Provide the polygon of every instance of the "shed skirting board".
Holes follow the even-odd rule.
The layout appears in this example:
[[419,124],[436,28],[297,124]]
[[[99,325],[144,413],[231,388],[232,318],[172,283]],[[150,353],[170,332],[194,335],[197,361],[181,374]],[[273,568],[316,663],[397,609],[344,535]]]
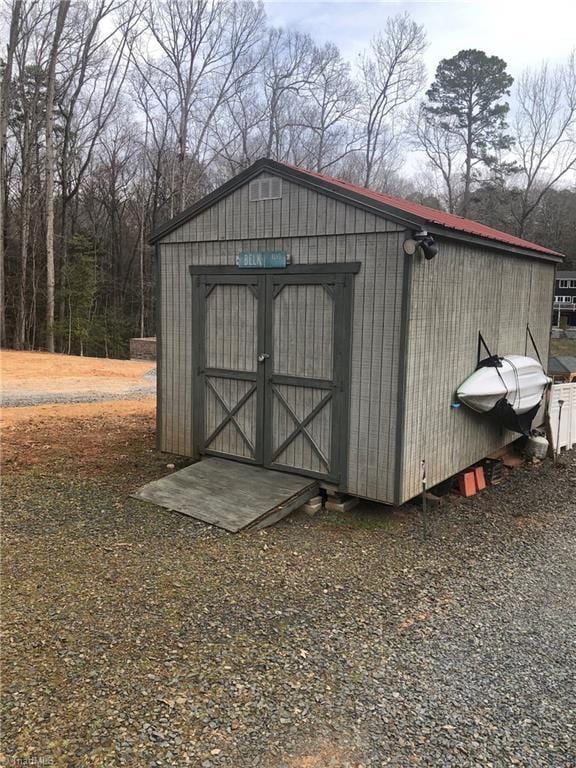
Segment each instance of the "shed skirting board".
[[482,334],[493,353],[537,355],[529,343],[526,347],[526,324],[530,325],[542,360],[548,360],[554,265],[491,253],[441,240],[438,257],[429,262],[415,255],[412,271],[406,334],[406,379],[403,458],[398,502],[404,502],[419,494],[421,489],[421,460],[426,458],[429,487],[480,460],[493,451],[517,439],[519,435],[492,425],[486,418],[464,407],[452,409],[456,387],[476,368],[478,331]]
[[359,261],[363,266],[354,278],[350,392],[350,435],[347,464],[347,478],[341,489],[357,496],[393,503],[397,453],[397,397],[400,350],[399,346],[404,258],[401,245],[405,234],[396,231],[370,233],[197,243],[159,243],[162,301],[160,379],[162,383],[159,397],[162,450],[188,456],[193,456],[192,371],[192,279],[189,272],[190,266],[234,266],[238,253],[243,250],[284,250],[290,254],[292,264],[327,264]]

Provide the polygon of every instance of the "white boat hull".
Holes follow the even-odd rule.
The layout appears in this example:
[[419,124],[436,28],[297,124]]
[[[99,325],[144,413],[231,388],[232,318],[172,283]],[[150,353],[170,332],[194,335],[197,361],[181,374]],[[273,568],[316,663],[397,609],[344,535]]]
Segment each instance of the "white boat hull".
[[523,415],[539,404],[545,391],[551,380],[545,373],[539,362],[531,358],[517,355],[509,355],[500,358],[501,367],[486,366],[477,369],[461,384],[457,391],[457,396],[460,401],[475,411],[482,413],[490,412],[504,397],[516,415]]

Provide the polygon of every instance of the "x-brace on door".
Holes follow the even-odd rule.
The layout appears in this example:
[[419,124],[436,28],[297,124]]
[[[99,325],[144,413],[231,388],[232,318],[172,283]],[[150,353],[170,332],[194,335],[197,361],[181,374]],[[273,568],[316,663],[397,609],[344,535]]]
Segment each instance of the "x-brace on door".
[[225,456],[282,470],[338,482],[343,475],[347,448],[352,275],[344,273],[297,274],[252,272],[245,275],[239,270],[234,273],[194,274],[194,363],[196,367],[194,386],[194,434],[197,451],[202,454]]

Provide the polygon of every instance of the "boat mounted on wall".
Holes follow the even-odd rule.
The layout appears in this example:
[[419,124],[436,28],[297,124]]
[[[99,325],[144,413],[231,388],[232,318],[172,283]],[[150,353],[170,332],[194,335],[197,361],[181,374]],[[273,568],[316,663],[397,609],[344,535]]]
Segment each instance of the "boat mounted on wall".
[[542,402],[544,395],[552,380],[546,375],[540,363],[532,358],[518,355],[497,356],[493,355],[478,363],[477,369],[458,387],[457,396],[460,401],[476,412],[488,414],[502,426],[525,435],[530,435],[532,422]]

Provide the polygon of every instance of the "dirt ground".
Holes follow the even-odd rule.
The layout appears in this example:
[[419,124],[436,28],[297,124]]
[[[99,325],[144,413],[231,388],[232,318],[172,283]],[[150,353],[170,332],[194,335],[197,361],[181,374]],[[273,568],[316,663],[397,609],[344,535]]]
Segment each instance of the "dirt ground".
[[234,536],[127,497],[138,486],[167,472],[174,458],[155,452],[153,400],[8,409],[4,425],[2,611],[3,726],[0,765],[46,764],[59,767],[128,768],[370,768],[420,766],[573,768],[570,717],[574,671],[570,659],[574,613],[572,532],[576,464],[522,468],[509,472],[504,483],[474,499],[457,501],[430,513],[428,542],[421,542],[418,507],[393,510],[366,504],[346,515],[293,515],[267,531]]
[[[35,352],[1,351],[0,366],[3,393],[18,393],[28,399],[32,393],[53,393],[60,399],[80,394],[91,398],[97,392],[97,402],[56,402],[2,408],[0,416],[4,471],[37,466],[63,467],[72,465],[89,474],[99,474],[134,461],[133,452],[128,447],[139,444],[142,434],[153,444],[155,424],[155,397],[151,394],[142,394],[138,385],[155,364],[150,362],[101,359]],[[106,400],[107,395],[114,398],[128,398]]]
[[60,386],[70,388],[79,382],[88,387],[94,378],[123,382],[139,379],[155,365],[152,361],[143,361],[118,360],[64,355],[39,352],[25,352],[10,350],[2,350],[0,357],[0,370],[3,386],[8,387],[18,386],[33,389],[49,388],[53,390]]
[[3,402],[9,405],[22,406],[39,404],[43,402],[57,402],[90,401],[152,394],[155,385],[153,378],[144,378],[155,369],[155,362],[103,359],[36,352],[26,352],[3,350],[0,356],[0,372]]
[[2,442],[4,471],[10,472],[37,467],[59,473],[68,473],[72,466],[78,471],[92,477],[99,475],[110,478],[121,475],[124,481],[140,468],[141,454],[147,454],[154,445],[155,433],[155,397],[141,399],[91,403],[60,404],[7,408],[3,409],[0,421]]

